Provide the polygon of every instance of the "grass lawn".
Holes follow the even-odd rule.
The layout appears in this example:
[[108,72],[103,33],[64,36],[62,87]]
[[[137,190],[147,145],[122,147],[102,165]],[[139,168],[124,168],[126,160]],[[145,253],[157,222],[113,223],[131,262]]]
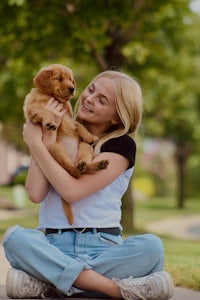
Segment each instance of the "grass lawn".
[[[175,285],[187,288],[191,288],[196,290],[200,290],[200,241],[183,240],[174,238],[169,236],[159,236],[162,238],[165,248],[165,270],[171,273],[174,281]],[[177,216],[191,215],[200,214],[200,201],[194,199],[188,200],[184,209],[180,210],[175,207],[175,201],[172,199],[165,199],[161,198],[159,199],[153,199],[146,201],[135,203],[134,223],[135,229],[135,234],[146,232],[146,227],[149,222],[156,221]],[[27,208],[33,209],[33,215],[21,218],[13,218],[9,220],[0,220],[0,239],[8,227],[17,224],[34,229],[38,223],[38,210],[39,206],[33,204],[27,200],[26,207]],[[12,189],[10,188],[0,187],[0,197],[8,197],[13,203],[13,198]]]
[[[30,228],[34,228],[37,227],[38,223],[38,215],[39,205],[32,203],[28,198],[26,194],[26,199],[24,209],[30,210],[29,211],[29,213],[21,218],[17,217],[13,217],[8,219],[4,218],[0,219],[0,240],[8,227],[18,224],[22,226]],[[5,199],[11,203],[9,204],[15,204],[14,198],[13,189],[12,187],[0,187],[0,199]],[[14,210],[12,215],[17,215],[18,210]],[[30,213],[31,210],[31,215]]]
[[23,227],[32,228],[36,228],[38,225],[38,213],[35,209],[33,212],[33,215],[31,217],[29,216],[21,218],[14,218],[6,220],[0,220],[0,240],[1,240],[3,235],[7,229],[11,226],[13,226],[17,224],[23,226]]
[[[168,236],[164,236],[160,235],[165,247],[165,270],[169,272],[172,275],[175,285],[178,286],[200,290],[200,238],[198,241],[184,240],[179,239]],[[177,216],[193,215],[200,214],[200,200],[196,199],[188,199],[184,209],[178,209],[175,207],[175,203],[174,199],[165,199],[151,199],[147,201],[141,202],[136,202],[135,207],[135,229],[136,233],[145,232],[148,223],[161,220],[167,218],[171,218]]]
[[196,290],[200,290],[200,260],[199,241],[187,241],[164,237],[163,240],[165,248],[165,270],[170,272],[176,286],[184,287],[189,288]]

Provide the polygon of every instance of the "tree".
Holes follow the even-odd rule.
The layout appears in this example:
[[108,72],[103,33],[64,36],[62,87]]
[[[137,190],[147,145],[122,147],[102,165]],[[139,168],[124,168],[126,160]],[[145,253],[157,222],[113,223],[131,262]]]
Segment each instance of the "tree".
[[[146,78],[143,82],[147,83],[146,92],[146,97],[150,100],[146,107],[146,127],[147,135],[165,138],[173,142],[176,148],[174,155],[177,167],[177,180],[178,184],[177,191],[177,206],[183,209],[186,196],[187,176],[187,167],[188,161],[192,154],[199,151],[200,141],[200,130],[198,125],[198,121],[200,116],[200,88],[196,81],[199,76],[199,55],[200,41],[196,31],[200,20],[199,16],[190,18],[190,14],[181,19],[184,26],[184,31],[179,29],[179,36],[171,35],[170,43],[167,47],[166,53],[159,48],[160,56],[159,62],[160,66],[157,70],[153,65],[142,75]],[[151,86],[155,86],[156,81],[156,88],[152,90]],[[158,69],[163,71],[158,73]],[[167,31],[167,26],[164,27]]]
[[[187,144],[187,152],[188,158],[193,150],[198,138],[197,129],[192,122],[197,119],[199,112],[199,86],[197,86],[199,53],[199,40],[198,36],[199,18],[189,8],[189,0],[160,1],[131,0],[122,1],[116,0],[63,0],[34,0],[9,0],[0,2],[0,29],[1,43],[0,64],[1,68],[0,75],[1,98],[0,107],[0,119],[5,126],[15,125],[15,132],[20,129],[23,122],[22,107],[24,96],[32,85],[32,78],[40,67],[56,61],[73,67],[77,76],[78,85],[80,90],[96,72],[111,68],[121,69],[136,77],[144,89],[145,103],[145,111],[144,122],[147,134],[153,136],[161,135],[166,138],[173,140],[177,147],[177,163],[182,168],[185,164],[185,160],[179,158],[183,157],[182,149],[188,139],[188,130],[193,138]],[[184,191],[179,198],[184,199]],[[181,180],[180,191],[184,186]],[[20,139],[16,137],[15,142]]]

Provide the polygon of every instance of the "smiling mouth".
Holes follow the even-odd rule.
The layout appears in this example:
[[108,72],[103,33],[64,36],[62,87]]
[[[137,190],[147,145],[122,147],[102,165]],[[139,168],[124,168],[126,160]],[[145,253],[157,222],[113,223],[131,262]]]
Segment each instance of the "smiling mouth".
[[87,105],[83,104],[83,106],[82,106],[84,110],[86,110],[88,112],[93,112]]

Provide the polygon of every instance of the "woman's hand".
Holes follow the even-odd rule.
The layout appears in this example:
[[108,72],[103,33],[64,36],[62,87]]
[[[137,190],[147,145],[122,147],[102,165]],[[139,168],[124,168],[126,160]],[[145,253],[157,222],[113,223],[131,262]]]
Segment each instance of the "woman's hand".
[[63,117],[66,112],[66,109],[64,108],[64,104],[59,102],[55,98],[51,97],[48,101],[46,105],[46,107],[49,111],[53,112],[53,113],[55,116],[55,120],[57,127],[57,129],[60,125]]
[[[43,140],[44,144],[48,145],[56,141],[57,134],[57,130],[53,131],[53,130],[42,129],[41,125],[36,125],[32,123],[29,121],[27,121],[23,128],[23,137],[24,141],[28,146],[30,148],[32,147],[30,146],[36,142]],[[49,110],[54,113],[57,126],[58,127],[59,127],[63,117],[66,112],[66,109],[65,109],[63,104],[51,97],[48,101],[46,107]]]
[[[66,110],[64,107],[63,103],[61,103],[53,98],[52,96],[48,101],[45,107],[55,115],[55,120],[57,127],[58,129],[60,125],[63,117],[66,112]],[[43,141],[47,147],[50,143],[51,144],[56,141],[57,135],[57,130],[51,130],[43,129]]]

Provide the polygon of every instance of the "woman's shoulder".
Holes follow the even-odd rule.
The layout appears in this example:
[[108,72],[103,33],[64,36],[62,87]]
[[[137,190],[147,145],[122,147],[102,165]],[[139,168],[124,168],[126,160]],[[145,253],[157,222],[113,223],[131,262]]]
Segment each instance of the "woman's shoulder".
[[135,141],[128,135],[127,134],[122,136],[114,138],[113,138],[105,142],[101,147],[101,152],[112,152],[120,154],[126,157],[130,162],[129,168],[135,165],[136,146]]
[[136,149],[136,146],[135,142],[129,135],[125,134],[125,135],[119,137],[113,138],[105,142],[101,147],[101,152],[107,152],[112,151],[113,153],[113,148],[118,148],[118,149],[122,148],[123,149],[125,148]]

